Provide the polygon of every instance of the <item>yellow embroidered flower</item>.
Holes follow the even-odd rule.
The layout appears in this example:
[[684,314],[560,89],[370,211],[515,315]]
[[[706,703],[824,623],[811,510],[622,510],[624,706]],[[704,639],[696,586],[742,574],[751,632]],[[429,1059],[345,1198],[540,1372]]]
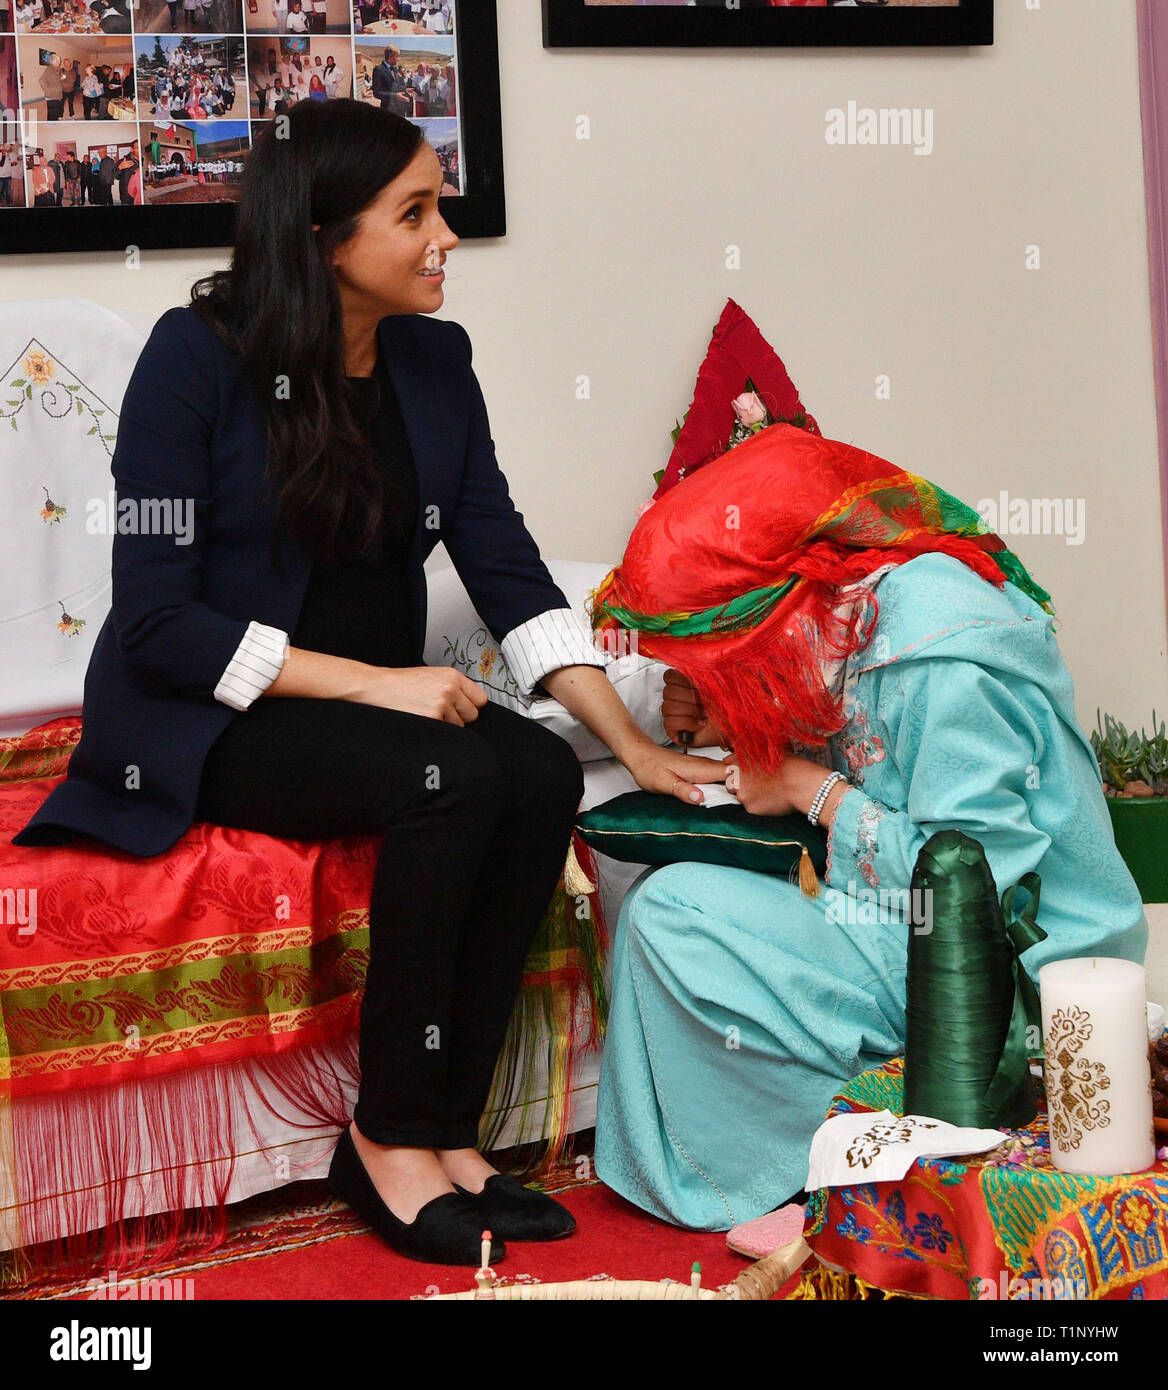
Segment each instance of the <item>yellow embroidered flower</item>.
[[87,620],[73,617],[67,613],[62,602],[58,601],[61,611],[61,618],[55,623],[62,635],[69,636],[77,635],[85,628]]
[[493,648],[487,647],[483,652],[478,663],[480,676],[484,680],[489,678],[492,672],[495,662],[496,654]]
[[26,378],[34,385],[45,384],[51,382],[55,376],[55,362],[41,350],[34,350],[29,353],[24,360],[23,366]]

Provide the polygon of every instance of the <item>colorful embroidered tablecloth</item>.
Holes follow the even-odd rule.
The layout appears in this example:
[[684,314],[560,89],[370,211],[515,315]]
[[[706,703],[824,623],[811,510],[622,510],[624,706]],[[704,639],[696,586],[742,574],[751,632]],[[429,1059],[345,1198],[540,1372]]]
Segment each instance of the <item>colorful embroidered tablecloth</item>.
[[[868,1286],[892,1293],[956,1300],[985,1298],[1168,1299],[1168,1164],[1161,1160],[1144,1173],[1114,1177],[1080,1176],[1060,1172],[1051,1167],[1044,1096],[1036,1079],[1040,1111],[1030,1126],[1003,1132],[1003,1145],[985,1154],[962,1159],[919,1158],[903,1180],[822,1189],[810,1195],[805,1238],[822,1265],[805,1278],[802,1297],[862,1296]],[[886,1110],[903,1114],[903,1059],[895,1059],[852,1080],[835,1099],[827,1114]]]

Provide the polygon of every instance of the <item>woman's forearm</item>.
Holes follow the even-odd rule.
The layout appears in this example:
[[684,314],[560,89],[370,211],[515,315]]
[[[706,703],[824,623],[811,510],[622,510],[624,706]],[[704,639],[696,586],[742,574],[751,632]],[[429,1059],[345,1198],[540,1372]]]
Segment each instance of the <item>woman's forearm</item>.
[[270,697],[296,697],[351,700],[358,698],[367,687],[374,668],[362,662],[289,646],[280,673],[264,694]]
[[540,684],[573,715],[583,723],[623,762],[627,762],[634,749],[657,746],[643,729],[634,721],[602,668],[589,665],[573,665],[560,668],[542,677]]

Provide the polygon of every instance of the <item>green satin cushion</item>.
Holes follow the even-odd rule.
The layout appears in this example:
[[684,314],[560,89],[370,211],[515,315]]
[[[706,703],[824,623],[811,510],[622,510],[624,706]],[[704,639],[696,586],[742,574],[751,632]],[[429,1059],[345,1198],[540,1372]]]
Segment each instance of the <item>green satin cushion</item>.
[[706,808],[681,802],[677,798],[638,790],[623,794],[578,816],[577,827],[583,839],[595,850],[619,860],[658,866],[677,862],[692,861],[736,867],[787,877],[798,864],[804,846],[818,872],[822,873],[826,860],[826,831],[812,826],[803,815],[757,816],[736,805]]

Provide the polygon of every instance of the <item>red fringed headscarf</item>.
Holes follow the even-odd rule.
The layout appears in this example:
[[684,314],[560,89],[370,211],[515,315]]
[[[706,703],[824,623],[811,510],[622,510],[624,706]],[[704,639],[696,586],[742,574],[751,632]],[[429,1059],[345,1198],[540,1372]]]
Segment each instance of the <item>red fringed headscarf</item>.
[[601,630],[636,630],[639,651],[674,666],[693,682],[711,716],[745,766],[771,774],[794,742],[820,746],[843,725],[839,696],[827,686],[824,665],[847,657],[867,642],[871,624],[857,629],[853,614],[838,615],[839,589],[883,568],[931,551],[951,555],[1000,588],[1007,578],[1049,610],[1049,596],[970,508],[935,485],[863,450],[784,424],[772,425],[673,488],[644,512],[631,535],[622,564],[609,574],[593,594],[593,626]]

